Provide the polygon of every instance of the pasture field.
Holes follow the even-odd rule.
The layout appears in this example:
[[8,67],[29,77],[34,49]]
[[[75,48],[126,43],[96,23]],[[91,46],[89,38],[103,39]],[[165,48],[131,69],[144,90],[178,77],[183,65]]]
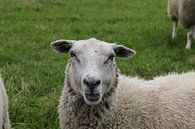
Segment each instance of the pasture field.
[[117,58],[117,63],[122,73],[132,76],[138,76],[147,79],[152,79],[154,76],[166,74],[173,71],[180,72],[188,71],[195,68],[195,42],[192,43],[192,51],[185,50],[186,38],[186,31],[183,27],[179,26],[178,39],[171,39],[172,23],[168,17],[166,11],[167,0],[76,0],[0,0],[0,71],[5,83],[9,98],[10,117],[13,129],[59,129],[57,109],[58,101],[63,87],[64,71],[69,55],[65,54],[55,54],[50,47],[50,42],[59,39],[85,39],[93,37],[102,40],[110,42],[114,42],[125,45],[137,51],[137,55],[130,59],[123,59]]

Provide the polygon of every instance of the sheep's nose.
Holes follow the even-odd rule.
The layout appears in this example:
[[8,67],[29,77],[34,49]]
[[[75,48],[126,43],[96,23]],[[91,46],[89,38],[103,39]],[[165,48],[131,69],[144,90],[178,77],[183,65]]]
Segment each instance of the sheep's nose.
[[97,87],[101,82],[101,80],[99,78],[95,77],[88,77],[84,78],[83,82],[88,88],[93,89]]

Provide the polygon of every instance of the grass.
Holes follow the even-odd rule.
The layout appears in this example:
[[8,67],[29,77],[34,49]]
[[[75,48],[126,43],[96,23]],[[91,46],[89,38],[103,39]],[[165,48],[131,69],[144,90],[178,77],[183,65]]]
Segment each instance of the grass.
[[186,40],[186,30],[179,26],[179,34],[177,39],[171,39],[171,33],[172,23],[167,16],[166,11],[166,0],[156,1],[158,0],[148,0],[143,2],[143,0],[91,0],[41,0],[0,0],[0,14],[1,18],[0,23],[0,72],[3,77],[9,97],[10,116],[12,123],[14,129],[59,129],[57,110],[58,100],[60,96],[63,85],[64,71],[64,67],[69,56],[67,55],[57,55],[50,49],[50,42],[61,38],[68,39],[85,39],[93,37],[110,42],[116,42],[136,50],[138,55],[131,59],[117,59],[117,63],[122,73],[133,76],[138,76],[146,79],[150,79],[157,75],[160,75],[175,71],[180,72],[188,71],[195,68],[195,43],[192,47],[192,51],[188,51],[184,49]]

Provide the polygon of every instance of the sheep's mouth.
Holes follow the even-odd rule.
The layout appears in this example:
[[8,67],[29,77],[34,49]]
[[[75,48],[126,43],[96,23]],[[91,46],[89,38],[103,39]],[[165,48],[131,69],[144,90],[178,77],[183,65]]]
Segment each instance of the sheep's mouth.
[[98,91],[97,93],[95,92],[96,93],[92,92],[87,93],[89,92],[85,92],[85,99],[90,102],[95,103],[99,101],[100,101],[101,97],[100,93]]
[[85,96],[88,101],[92,102],[96,102],[100,100],[101,96],[99,93],[94,93],[96,94],[92,93],[85,93]]

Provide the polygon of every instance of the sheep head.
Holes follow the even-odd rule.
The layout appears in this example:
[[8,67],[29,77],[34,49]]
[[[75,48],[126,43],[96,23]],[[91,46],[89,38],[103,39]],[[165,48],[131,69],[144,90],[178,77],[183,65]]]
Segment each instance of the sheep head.
[[101,101],[104,94],[108,93],[115,81],[116,75],[115,65],[115,61],[114,57],[116,56],[121,57],[131,57],[135,55],[135,51],[125,47],[121,45],[112,44],[92,38],[93,39],[74,41],[76,40],[58,40],[51,43],[51,48],[52,46],[53,50],[59,53],[68,53],[71,55],[70,62],[69,72],[70,82],[73,90],[77,93],[82,95],[86,103],[90,105],[98,104]]

